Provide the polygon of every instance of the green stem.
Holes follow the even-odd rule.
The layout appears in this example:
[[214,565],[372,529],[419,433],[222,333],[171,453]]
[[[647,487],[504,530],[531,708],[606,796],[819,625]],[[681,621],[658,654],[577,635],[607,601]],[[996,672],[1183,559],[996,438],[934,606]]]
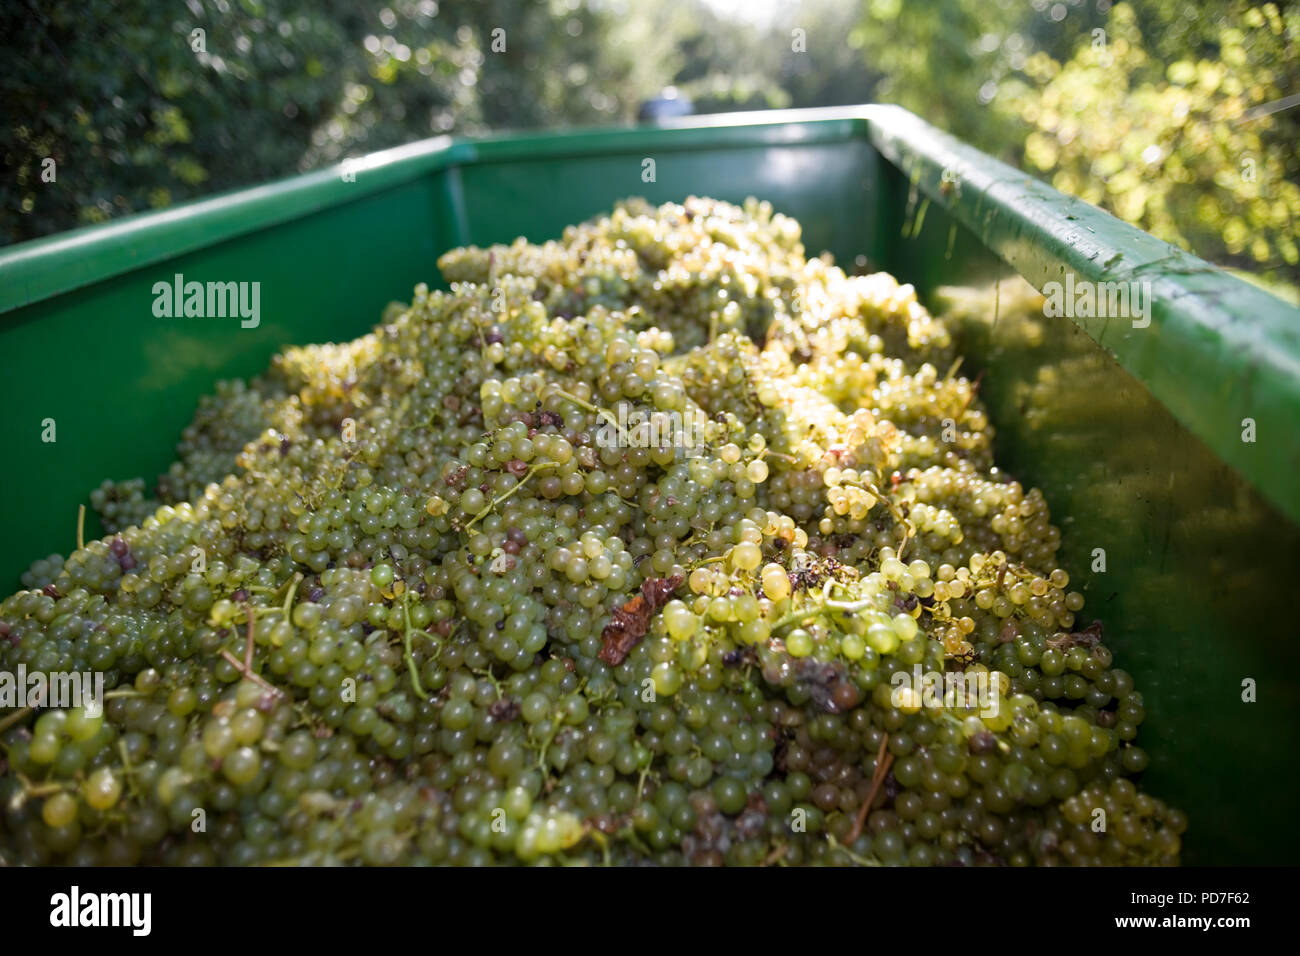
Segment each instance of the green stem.
[[467,532],[477,522],[488,515],[499,505],[516,493],[539,471],[557,466],[556,462],[544,462],[532,466],[526,475],[514,486],[494,499],[479,512],[463,527],[462,531]]
[[424,700],[428,698],[423,690],[413,656],[413,628],[411,622],[409,606],[410,589],[403,589],[402,601],[405,620],[404,645],[405,649],[405,660],[409,671],[413,689],[419,699]]
[[775,635],[780,629],[807,618],[816,616],[820,612],[827,609],[839,611],[843,613],[857,613],[871,609],[874,605],[874,598],[867,598],[851,602],[836,601],[829,597],[831,587],[836,586],[844,587],[842,583],[831,579],[824,585],[820,601],[804,604],[799,608],[788,612],[769,626],[769,633]]
[[123,771],[123,775],[127,782],[128,787],[133,796],[138,798],[140,795],[139,789],[136,783],[134,770],[131,766],[125,740],[119,739],[118,743],[119,751],[122,759]]
[[853,602],[846,602],[836,601],[830,598],[830,589],[840,583],[831,578],[826,583],[823,589],[823,606],[849,613],[857,613],[868,609],[874,604],[874,599],[868,598]]
[[103,696],[104,699],[126,698],[135,697],[144,697],[149,695],[131,688],[121,688],[106,692]]
[[613,413],[579,398],[553,385],[549,391],[559,396],[603,419],[618,431],[621,440],[626,444],[626,435]]
[[627,842],[642,853],[648,856],[653,855],[653,851],[649,848],[629,824],[618,834],[625,837]]
[[603,832],[593,829],[589,831],[589,835],[600,849],[602,860],[602,865],[606,867],[611,867],[611,861],[608,840]]
[[867,483],[865,487],[879,500],[884,502],[896,520],[904,528],[904,539],[899,545],[897,557],[901,561],[908,545],[915,534],[915,526],[905,517],[892,499],[881,492],[874,483]]
[[75,792],[77,786],[75,782],[52,780],[45,781],[38,785],[21,772],[14,773],[21,786],[23,798],[32,798],[48,796],[65,790]]
[[282,606],[282,612],[286,620],[292,625],[290,614],[298,585],[302,581],[304,576],[301,572],[295,572],[290,582],[289,588]]
[[546,757],[550,744],[558,733],[560,726],[558,719],[550,718],[555,721],[555,725],[546,736],[539,750],[537,766],[544,779],[550,777],[550,771],[546,764]]
[[[490,682],[493,687],[498,699],[504,698],[504,695],[500,683],[493,673],[489,664],[481,671],[471,669],[471,673],[482,677]],[[585,680],[579,684],[578,690],[580,691]]]
[[833,835],[828,834],[828,839],[833,848],[837,849],[844,854],[851,860],[860,866],[873,867],[879,867],[883,865],[880,861],[873,859],[875,858],[865,857],[855,853],[847,847],[839,844]]
[[24,795],[29,798],[37,798],[51,795],[68,790],[75,789],[70,785],[58,782],[48,782],[41,785],[28,788],[24,790]]
[[641,805],[645,780],[650,771],[650,763],[648,762],[644,768],[640,771],[638,782],[636,800],[637,805]]
[[774,635],[778,630],[791,624],[809,617],[815,616],[819,608],[817,605],[809,606],[806,605],[796,610],[788,612],[771,625],[768,632]]
[[20,709],[0,720],[0,733],[6,730],[13,725],[18,723],[34,712],[31,706]]

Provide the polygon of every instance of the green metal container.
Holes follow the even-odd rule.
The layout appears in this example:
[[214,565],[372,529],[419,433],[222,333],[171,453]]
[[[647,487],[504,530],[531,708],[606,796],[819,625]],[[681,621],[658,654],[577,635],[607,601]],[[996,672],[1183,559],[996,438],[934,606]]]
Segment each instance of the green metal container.
[[[8,591],[31,560],[74,546],[77,508],[102,478],[155,477],[170,462],[179,433],[215,379],[255,375],[284,344],[346,339],[367,331],[392,299],[408,299],[416,282],[438,282],[435,258],[454,245],[547,238],[633,194],[658,203],[700,194],[736,202],[755,195],[800,220],[809,252],[830,251],[844,266],[887,270],[914,284],[929,306],[951,313],[997,430],[998,461],[1023,483],[1042,487],[1063,532],[1062,562],[1089,600],[1082,621],[1099,618],[1119,661],[1145,691],[1148,717],[1140,738],[1152,755],[1145,786],[1191,814],[1184,859],[1193,864],[1294,863],[1300,844],[1292,740],[1300,725],[1300,695],[1288,676],[1298,625],[1290,612],[1300,550],[1300,311],[946,136],[897,107],[871,107],[691,118],[666,127],[416,143],[331,169],[0,251],[0,351],[5,368],[0,438],[7,453],[0,520],[7,534],[0,579]],[[1147,282],[1151,319],[1049,317],[1016,274],[1040,290],[1055,282]],[[187,281],[260,282],[260,321],[155,316],[156,284],[172,284],[179,273]]]

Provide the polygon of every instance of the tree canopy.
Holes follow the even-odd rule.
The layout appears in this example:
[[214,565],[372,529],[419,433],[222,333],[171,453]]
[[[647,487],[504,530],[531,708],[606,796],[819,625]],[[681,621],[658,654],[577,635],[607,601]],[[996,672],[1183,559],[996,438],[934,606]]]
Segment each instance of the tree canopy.
[[641,101],[669,85],[678,86],[701,112],[895,101],[962,138],[1207,259],[1292,282],[1300,281],[1300,255],[1293,226],[1300,209],[1300,110],[1289,98],[1300,92],[1300,6],[1242,0],[1029,0],[862,0],[858,3],[815,0],[780,5],[762,22],[726,15],[727,0],[193,0],[161,9],[145,0],[26,1],[0,10],[0,99],[8,121],[0,132],[1,241],[16,241],[305,170],[433,134],[631,122]]

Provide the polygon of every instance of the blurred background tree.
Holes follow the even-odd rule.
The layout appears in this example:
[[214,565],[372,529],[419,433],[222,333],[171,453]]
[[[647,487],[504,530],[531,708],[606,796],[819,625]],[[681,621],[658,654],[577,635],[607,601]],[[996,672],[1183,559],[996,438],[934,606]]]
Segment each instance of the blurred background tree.
[[[191,0],[163,9],[145,0],[13,0],[0,11],[0,103],[7,121],[0,131],[0,241],[16,241],[298,172],[429,135],[632,122],[640,102],[672,84],[693,100],[699,112],[895,101],[952,133],[1178,245],[1271,282],[1300,283],[1300,256],[1294,226],[1300,210],[1300,5],[1224,0],[856,0]],[[41,178],[53,158],[57,182]]]
[[[161,6],[151,0],[20,0],[0,8],[0,98],[6,122],[0,133],[4,237],[11,242],[288,174],[433,134],[615,121],[638,95],[656,82],[635,48],[610,36],[619,21],[610,11],[597,12],[578,0],[387,0],[193,0]],[[54,158],[57,189],[41,178],[46,158]]]
[[1170,242],[1243,269],[1296,276],[1300,255],[1294,226],[1300,217],[1297,113],[1280,109],[1287,94],[1300,92],[1300,16],[1292,9],[1287,22],[1276,5],[1233,4],[1233,15],[1208,25],[1191,18],[1180,47],[1159,36],[1148,42],[1133,5],[1115,6],[1096,44],[1082,44],[1065,63],[1037,52],[1026,65],[1027,83],[1020,83],[1007,102],[1032,130],[1024,140],[1025,167],[1044,174],[1058,188],[1096,204]]

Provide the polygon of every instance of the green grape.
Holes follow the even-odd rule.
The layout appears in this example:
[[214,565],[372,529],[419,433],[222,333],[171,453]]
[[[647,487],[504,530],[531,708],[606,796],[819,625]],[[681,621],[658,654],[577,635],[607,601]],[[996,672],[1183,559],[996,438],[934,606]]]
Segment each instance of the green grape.
[[[729,865],[1176,864],[1188,819],[1135,785],[1151,758],[1136,742],[1148,705],[1102,641],[1073,623],[1084,601],[1055,559],[1062,540],[1043,497],[995,468],[991,428],[975,382],[958,374],[953,335],[908,286],[883,273],[856,277],[805,253],[798,224],[755,199],[738,206],[695,197],[657,207],[632,199],[550,241],[451,250],[438,261],[447,290],[419,286],[369,333],[350,342],[286,348],[251,382],[220,382],[180,436],[176,460],[148,495],[143,481],[107,482],[90,494],[110,536],[32,563],[19,591],[0,602],[0,670],[103,673],[104,711],[47,709],[4,719],[0,864],[299,865]],[[1114,822],[1104,840],[1091,827],[1097,808]]]

